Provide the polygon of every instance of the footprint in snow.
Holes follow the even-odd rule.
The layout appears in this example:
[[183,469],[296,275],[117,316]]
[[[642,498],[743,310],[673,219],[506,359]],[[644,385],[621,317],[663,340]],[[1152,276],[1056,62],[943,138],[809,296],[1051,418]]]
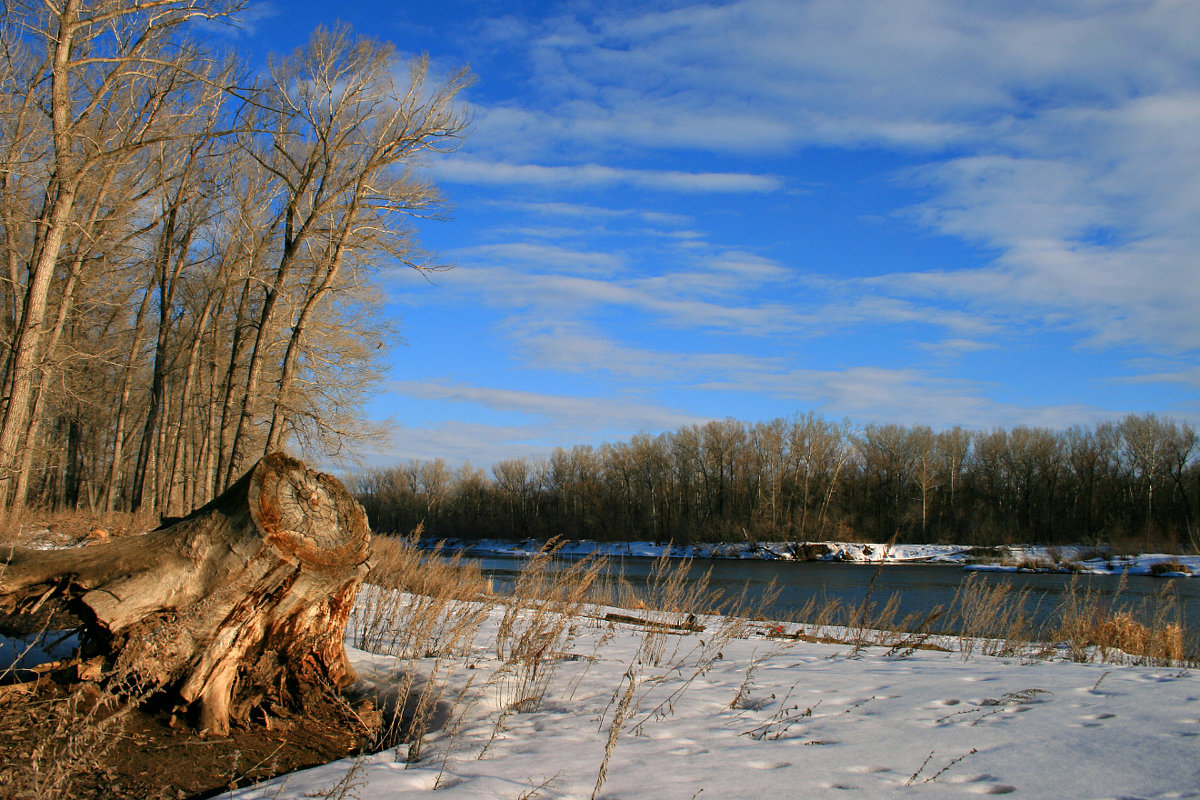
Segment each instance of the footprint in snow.
[[702,755],[706,754],[710,752],[707,748],[696,746],[682,746],[666,751],[668,755],[687,757]]
[[849,774],[858,774],[862,775],[877,774],[893,771],[889,767],[878,765],[874,765],[868,766],[865,765],[861,766],[854,766],[846,768],[844,771]]
[[1016,791],[1015,787],[1008,784],[1000,783],[996,777],[990,774],[985,773],[974,775],[947,776],[939,781],[953,785],[961,785],[967,791],[973,794],[995,795],[1012,793]]
[[[649,727],[641,731],[641,736],[646,739],[655,740],[676,739],[677,733],[667,728]],[[694,744],[694,742],[687,741],[688,744]]]
[[1081,717],[1082,721],[1077,723],[1078,726],[1089,728],[1102,727],[1106,720],[1112,719],[1116,716],[1111,713],[1097,713],[1099,714],[1088,715]]

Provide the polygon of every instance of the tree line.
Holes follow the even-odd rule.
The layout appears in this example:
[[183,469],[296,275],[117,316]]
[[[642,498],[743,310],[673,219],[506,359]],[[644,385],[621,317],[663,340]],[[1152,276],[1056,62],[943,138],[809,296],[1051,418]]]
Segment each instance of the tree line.
[[417,243],[412,219],[436,215],[442,204],[437,189],[413,172],[422,153],[455,147],[468,121],[455,98],[468,81],[465,72],[435,81],[422,58],[401,64],[391,47],[338,30],[317,30],[305,46],[252,72],[236,55],[210,46],[212,25],[233,24],[242,0],[8,0],[0,33],[0,387],[0,507],[41,506],[112,511],[146,509],[173,514],[196,507],[219,493],[260,455],[283,447],[333,457],[369,433],[360,420],[364,393],[377,382],[395,332],[380,312],[379,278],[385,265],[439,269]]
[[991,545],[1020,542],[1120,544],[1177,551],[1200,548],[1196,526],[1200,506],[1200,452],[1194,427],[1152,415],[1130,415],[1121,420],[1060,430],[1027,427],[974,431],[958,427],[937,432],[926,426],[870,425],[861,428],[809,414],[755,425],[726,419],[655,436],[642,434],[622,443],[557,449],[546,459],[515,458],[496,463],[489,474],[468,465],[453,470],[440,459],[354,473],[347,481],[377,531],[409,531],[419,524],[433,538],[579,538],[687,543],[722,541],[825,540],[934,542]]

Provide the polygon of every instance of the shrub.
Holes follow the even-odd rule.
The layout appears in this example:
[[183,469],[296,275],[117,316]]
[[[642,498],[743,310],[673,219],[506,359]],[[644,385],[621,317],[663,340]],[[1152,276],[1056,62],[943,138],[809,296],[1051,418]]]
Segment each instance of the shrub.
[[1150,575],[1157,577],[1174,574],[1180,574],[1189,575],[1190,571],[1187,566],[1179,562],[1169,560],[1157,562],[1151,565],[1149,569]]

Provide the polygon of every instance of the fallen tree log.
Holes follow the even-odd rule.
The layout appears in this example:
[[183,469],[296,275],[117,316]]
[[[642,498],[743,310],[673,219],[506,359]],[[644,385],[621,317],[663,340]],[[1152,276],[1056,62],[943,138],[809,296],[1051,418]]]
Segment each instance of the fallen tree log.
[[194,712],[199,727],[219,736],[228,733],[231,721],[246,721],[256,709],[265,716],[278,707],[301,711],[312,693],[345,686],[355,678],[344,648],[345,627],[367,569],[370,535],[363,509],[334,477],[315,472],[281,453],[263,458],[222,496],[178,522],[143,535],[85,547],[48,551],[14,548],[0,570],[0,611],[34,615],[52,606],[81,620],[86,644],[77,670],[84,679],[114,679],[171,697],[182,708]]

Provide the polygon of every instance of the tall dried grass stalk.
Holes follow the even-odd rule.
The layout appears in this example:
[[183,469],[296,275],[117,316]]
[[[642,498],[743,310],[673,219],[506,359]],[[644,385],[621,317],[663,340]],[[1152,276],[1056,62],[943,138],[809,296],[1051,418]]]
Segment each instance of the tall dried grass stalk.
[[946,627],[954,633],[961,656],[965,661],[978,649],[982,654],[992,656],[1009,656],[1027,652],[1037,638],[1029,607],[1030,589],[1017,590],[1007,583],[989,583],[976,574],[970,574],[960,585],[951,604]]
[[489,584],[476,565],[459,555],[445,556],[440,545],[427,551],[420,546],[421,527],[404,537],[374,537],[372,544],[371,567],[349,627],[359,649],[401,658],[400,679],[394,695],[373,698],[384,712],[373,742],[374,749],[386,749],[408,741],[407,760],[416,762],[421,756],[424,737],[434,719],[452,669],[471,656],[477,633],[494,606]]
[[501,664],[498,674],[502,705],[518,712],[534,711],[541,707],[549,683],[577,632],[576,624],[588,602],[589,591],[607,564],[602,557],[592,556],[566,562],[555,562],[562,542],[551,539],[523,567],[510,593],[501,599],[504,609],[497,631],[495,650]]

